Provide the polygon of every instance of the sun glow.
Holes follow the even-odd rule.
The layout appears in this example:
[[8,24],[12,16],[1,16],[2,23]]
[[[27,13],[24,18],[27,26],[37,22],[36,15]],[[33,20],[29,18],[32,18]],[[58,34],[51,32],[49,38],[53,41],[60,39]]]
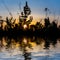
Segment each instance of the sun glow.
[[24,27],[25,30],[27,27],[27,25],[25,23],[23,27]]

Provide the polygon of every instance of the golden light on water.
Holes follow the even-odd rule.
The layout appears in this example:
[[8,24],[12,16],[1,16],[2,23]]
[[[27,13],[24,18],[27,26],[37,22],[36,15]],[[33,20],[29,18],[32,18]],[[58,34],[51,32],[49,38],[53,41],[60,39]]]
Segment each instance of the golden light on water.
[[27,43],[27,41],[24,37],[23,41],[26,45]]

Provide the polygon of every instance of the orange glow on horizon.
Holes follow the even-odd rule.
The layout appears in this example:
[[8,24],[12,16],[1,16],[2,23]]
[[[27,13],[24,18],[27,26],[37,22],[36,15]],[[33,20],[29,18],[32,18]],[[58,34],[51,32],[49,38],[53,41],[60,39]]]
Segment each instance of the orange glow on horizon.
[[[36,23],[37,22],[41,20],[42,19],[42,22],[41,22],[44,26],[44,20],[43,19],[46,17],[43,15],[44,16],[40,15],[35,15],[37,14],[33,15],[35,14],[31,15],[33,16],[33,19],[30,25],[35,25]],[[58,20],[58,25],[60,25],[60,16],[59,19],[58,18],[58,14],[54,19],[54,16],[52,14],[50,17],[50,22],[51,22],[56,19],[57,20]],[[19,16],[15,15],[14,14],[13,20],[16,19],[16,24],[18,24],[19,20]],[[5,16],[1,18],[3,19],[1,20],[6,20],[6,16]],[[8,16],[9,18],[11,17],[9,16]],[[29,18],[28,19],[29,21]]]

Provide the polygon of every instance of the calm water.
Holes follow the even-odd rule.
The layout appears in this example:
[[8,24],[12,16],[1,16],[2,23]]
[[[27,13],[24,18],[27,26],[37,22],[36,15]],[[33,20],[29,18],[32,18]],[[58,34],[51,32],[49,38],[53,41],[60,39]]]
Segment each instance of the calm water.
[[32,36],[34,37],[26,37],[12,38],[4,37],[0,38],[0,60],[60,60],[60,39],[52,38],[53,39],[43,38],[36,37]]

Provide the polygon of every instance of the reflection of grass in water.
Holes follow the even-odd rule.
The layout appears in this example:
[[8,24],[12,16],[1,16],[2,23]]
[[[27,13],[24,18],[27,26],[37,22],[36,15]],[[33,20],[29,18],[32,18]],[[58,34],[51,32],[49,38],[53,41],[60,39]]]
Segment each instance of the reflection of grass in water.
[[[2,44],[2,48],[0,48],[1,51],[5,54],[3,57],[5,56],[6,57],[8,55],[8,58],[12,58],[13,57],[15,58],[15,57],[18,58],[19,57],[23,59],[24,58],[24,59],[30,59],[31,60],[31,57],[32,59],[35,59],[35,58],[38,59],[38,58],[40,59],[41,58],[41,59],[47,59],[49,57],[51,58],[52,56],[51,54],[54,54],[53,52],[54,52],[54,50],[52,50],[51,46],[49,47],[49,49],[46,49],[47,48],[43,49],[45,47],[47,46],[45,45],[48,42],[49,44],[54,42],[52,42],[53,41],[45,38],[45,40],[43,38],[40,38],[40,37],[22,37],[22,38],[19,37],[19,38],[14,39],[14,38],[3,37],[3,38],[1,38],[1,40],[0,40],[0,46]],[[5,48],[5,50],[4,51],[1,50]],[[37,43],[38,41],[39,43]],[[53,40],[54,41],[54,40]],[[52,45],[53,46],[53,45]],[[53,47],[54,48],[54,47]],[[7,48],[7,49],[6,48]],[[51,49],[50,48],[51,48]],[[4,52],[5,52],[5,53]],[[6,55],[6,56],[5,56]],[[27,55],[28,55],[28,56]],[[39,57],[40,57],[40,58]]]
[[[29,50],[29,49],[33,49],[34,47],[38,47],[38,45],[40,50],[44,48],[46,49],[48,48],[49,49],[51,43],[53,44],[53,47],[56,43],[55,42],[58,40],[53,39],[53,40],[46,39],[46,38],[44,39],[44,38],[40,38],[40,37],[23,37],[21,38],[21,37],[19,37],[15,39],[15,38],[8,38],[8,37],[3,37],[3,38],[1,38],[1,40],[0,40],[0,47],[5,47],[6,49],[19,49],[20,48],[20,50],[26,49]],[[38,49],[36,48],[36,49]],[[53,42],[54,41],[54,42]],[[55,44],[54,43],[55,43]],[[1,48],[0,49],[1,49]]]

